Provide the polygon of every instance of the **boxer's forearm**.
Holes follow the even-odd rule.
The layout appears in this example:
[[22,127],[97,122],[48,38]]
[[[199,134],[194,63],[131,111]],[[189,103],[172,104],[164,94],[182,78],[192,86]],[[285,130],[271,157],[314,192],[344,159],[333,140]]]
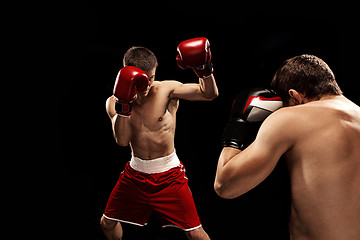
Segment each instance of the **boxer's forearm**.
[[118,145],[123,146],[128,146],[130,142],[131,138],[131,131],[132,133],[130,122],[130,117],[124,117],[120,115],[116,115],[112,120],[112,125],[114,138]]
[[237,155],[243,151],[240,150],[235,148],[229,147],[224,147],[220,155],[218,162],[215,180],[214,184],[214,188],[218,195],[222,196],[222,197],[226,196],[229,186],[230,182],[228,178],[229,176],[226,171],[226,165]]
[[229,147],[224,147],[220,155],[219,160],[219,165],[220,163],[223,168],[233,157],[242,152],[241,150],[235,148]]
[[225,176],[224,175],[224,169],[227,163],[235,156],[242,152],[241,150],[235,148],[229,147],[224,147],[220,155],[218,162],[216,175],[215,179],[215,183],[219,183],[223,182]]
[[130,117],[121,116],[116,113],[115,108],[115,104],[116,98],[113,96],[111,96],[107,99],[106,104],[106,111],[108,115],[111,120],[112,124],[113,135],[117,143],[121,146],[128,146],[131,138],[131,132]]
[[199,78],[199,82],[200,88],[203,94],[206,98],[211,100],[217,97],[219,94],[216,82],[214,77],[212,73],[209,77],[203,78]]

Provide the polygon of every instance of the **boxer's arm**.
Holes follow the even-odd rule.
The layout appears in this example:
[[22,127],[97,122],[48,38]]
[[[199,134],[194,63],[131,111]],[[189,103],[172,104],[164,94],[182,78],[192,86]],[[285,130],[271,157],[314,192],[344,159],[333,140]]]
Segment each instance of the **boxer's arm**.
[[115,96],[111,96],[107,99],[106,104],[106,109],[107,113],[111,120],[113,133],[114,138],[118,145],[123,146],[128,146],[130,142],[131,136],[131,132],[130,117],[124,117],[117,114],[115,110],[115,104],[116,98]]
[[176,98],[183,99],[191,101],[208,101],[212,100],[218,96],[218,89],[213,75],[212,73],[209,77],[205,78],[199,78],[199,83],[197,84],[185,84],[178,82],[174,81],[173,88],[171,92],[169,97],[172,98]]
[[223,148],[218,161],[218,165],[215,180],[214,187],[219,196],[226,198],[235,198],[249,191],[260,183],[272,172],[281,156],[294,144],[293,135],[289,133],[292,132],[284,130],[289,128],[288,124],[295,121],[289,117],[285,110],[279,110],[267,118],[261,126],[254,142],[243,151],[234,148],[228,147]]

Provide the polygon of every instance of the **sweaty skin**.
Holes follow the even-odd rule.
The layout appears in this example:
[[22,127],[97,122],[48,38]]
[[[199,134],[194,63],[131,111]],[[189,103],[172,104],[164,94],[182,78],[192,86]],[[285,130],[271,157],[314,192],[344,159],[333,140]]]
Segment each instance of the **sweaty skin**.
[[219,158],[215,184],[215,189],[219,195],[225,198],[235,198],[255,187],[269,175],[282,155],[285,157],[290,175],[291,185],[291,212],[289,228],[292,240],[349,240],[360,239],[360,126],[360,107],[341,95],[330,95],[315,101],[308,101],[304,104],[282,108],[271,115],[264,121],[254,142],[243,151],[232,148],[224,148]]

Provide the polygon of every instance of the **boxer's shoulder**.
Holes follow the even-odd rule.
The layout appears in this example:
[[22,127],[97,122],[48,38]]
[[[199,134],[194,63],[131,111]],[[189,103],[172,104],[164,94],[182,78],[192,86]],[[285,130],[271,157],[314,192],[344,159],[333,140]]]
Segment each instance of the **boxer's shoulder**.
[[318,105],[313,105],[312,101],[309,103],[294,106],[290,106],[282,108],[278,110],[271,114],[272,118],[276,118],[280,121],[284,121],[286,122],[290,120],[292,121],[299,120],[306,120],[309,118],[313,118],[316,113],[316,111],[320,110]]
[[278,131],[287,132],[292,136],[303,137],[307,134],[313,136],[314,134],[322,132],[326,129],[334,129],[338,126],[341,127],[343,123],[351,120],[352,123],[357,122],[352,119],[356,119],[355,115],[359,115],[358,120],[360,126],[360,114],[353,114],[357,111],[353,111],[356,107],[348,103],[337,103],[334,101],[313,101],[304,104],[286,107],[280,109],[271,114],[265,121],[263,125],[267,126]]
[[292,125],[298,120],[300,116],[299,115],[302,110],[299,111],[297,108],[293,107],[283,107],[285,108],[281,108],[271,114],[270,115],[269,117],[265,119],[264,123],[274,125],[274,124],[283,126]]
[[182,84],[182,83],[175,80],[164,80],[160,81],[154,81],[153,86],[152,84],[152,88],[157,89],[155,90],[164,89],[172,89]]
[[182,84],[181,82],[174,80],[164,80],[158,83],[161,84],[161,87],[170,88],[172,88]]
[[261,135],[265,134],[272,138],[280,140],[285,140],[288,142],[294,142],[306,132],[310,132],[313,125],[312,122],[316,121],[315,120],[309,121],[310,118],[305,113],[307,110],[297,106],[292,107],[285,107],[278,110],[273,113],[267,118],[266,118],[261,127],[259,132]]
[[164,93],[168,95],[172,92],[173,92],[175,88],[181,85],[182,85],[182,83],[175,80],[164,80],[160,81],[156,81],[152,87],[154,92],[160,92]]

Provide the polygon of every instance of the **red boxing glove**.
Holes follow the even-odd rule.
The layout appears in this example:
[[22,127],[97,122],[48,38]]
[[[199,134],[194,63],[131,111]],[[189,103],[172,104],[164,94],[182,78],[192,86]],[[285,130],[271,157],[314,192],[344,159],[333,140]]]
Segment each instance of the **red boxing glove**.
[[176,58],[178,66],[183,69],[190,68],[194,70],[198,77],[203,78],[210,76],[213,72],[213,68],[211,62],[211,57],[210,44],[207,38],[199,37],[200,38],[195,38],[183,41],[178,46],[177,50],[179,54],[178,54]]
[[115,109],[118,114],[126,116],[130,116],[132,112],[132,102],[136,99],[136,95],[137,91],[142,92],[146,92],[149,85],[149,80],[147,74],[139,68],[132,66],[126,66],[120,70],[117,76],[113,91],[113,95],[117,98],[115,105]]

